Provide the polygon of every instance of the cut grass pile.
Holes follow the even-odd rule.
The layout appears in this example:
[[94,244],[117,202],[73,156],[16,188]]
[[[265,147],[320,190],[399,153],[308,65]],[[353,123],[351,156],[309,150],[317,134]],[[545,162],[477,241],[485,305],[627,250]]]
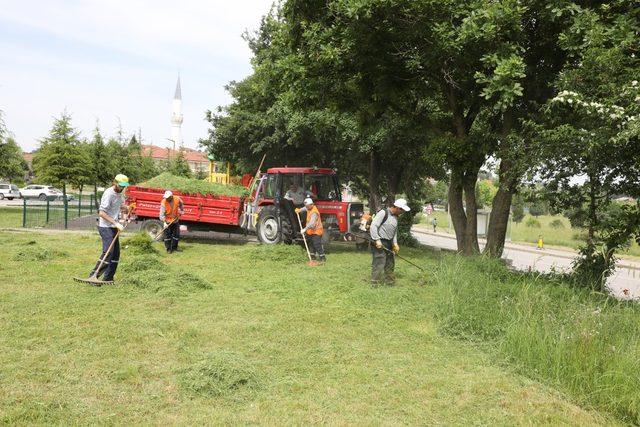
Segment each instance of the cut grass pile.
[[640,307],[638,303],[617,301],[600,294],[593,294],[551,281],[540,276],[523,275],[519,276],[508,272],[500,263],[485,258],[442,264],[435,275],[435,281],[441,285],[441,300],[437,311],[442,331],[457,337],[490,344],[504,360],[511,362],[524,374],[544,380],[571,395],[582,404],[593,406],[610,412],[629,423],[640,424]]
[[154,243],[147,233],[143,231],[139,232],[130,237],[122,239],[121,244],[124,250],[132,254],[141,255],[151,255],[158,254],[158,250],[154,247]]
[[[72,256],[49,260],[0,263],[3,277],[0,293],[0,401],[0,424],[103,424],[242,425],[251,424],[430,425],[615,425],[620,423],[608,414],[576,406],[575,400],[588,401],[589,388],[571,399],[535,379],[556,383],[523,368],[526,376],[514,371],[505,361],[525,366],[490,348],[510,329],[504,327],[473,343],[452,337],[443,318],[441,334],[434,315],[450,296],[450,285],[469,288],[482,310],[497,312],[498,302],[515,294],[495,292],[485,305],[481,299],[482,287],[471,286],[477,281],[485,285],[499,279],[506,290],[511,276],[503,270],[456,262],[454,257],[404,248],[402,254],[433,272],[430,286],[415,285],[417,274],[411,266],[397,262],[397,286],[372,289],[368,283],[370,254],[339,246],[333,247],[327,265],[308,268],[304,251],[298,247],[277,247],[277,256],[270,257],[265,246],[182,241],[182,253],[134,254],[123,249],[115,286],[95,287],[75,283],[70,278],[91,270],[101,246],[98,235],[1,232],[0,245],[11,260],[30,240],[45,248],[66,251]],[[126,283],[132,276],[159,272],[170,274],[161,281],[167,283],[180,273],[194,275],[212,286],[182,293],[179,298]],[[548,294],[565,299],[556,304],[571,303],[566,294]],[[486,315],[474,317],[473,323],[482,322]],[[541,353],[540,361],[552,357]]]
[[248,195],[248,189],[242,186],[232,185],[225,185],[178,176],[166,172],[137,185],[142,187],[151,188],[158,188],[174,190],[178,191],[184,194],[197,194],[221,196],[234,196],[239,197]]
[[25,261],[50,261],[56,258],[62,258],[70,256],[67,252],[39,245],[35,240],[29,240],[23,243],[23,247],[17,251],[13,257],[13,260],[18,262]]
[[186,391],[198,395],[212,397],[235,395],[236,398],[239,393],[253,390],[259,387],[260,383],[259,377],[251,363],[240,354],[227,351],[219,351],[206,355],[203,359],[180,371],[180,384]]

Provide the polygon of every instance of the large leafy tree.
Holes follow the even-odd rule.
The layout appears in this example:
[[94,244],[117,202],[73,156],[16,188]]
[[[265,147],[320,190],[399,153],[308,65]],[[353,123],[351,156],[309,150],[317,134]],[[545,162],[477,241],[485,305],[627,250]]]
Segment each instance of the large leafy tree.
[[66,204],[67,184],[77,185],[88,180],[90,167],[90,160],[86,151],[82,149],[79,133],[72,127],[70,115],[65,112],[55,120],[48,136],[42,139],[40,147],[33,159],[34,172],[38,181],[62,187],[63,193],[63,198]]
[[[328,9],[322,4],[288,1],[281,13],[266,17],[258,34],[249,41],[255,55],[253,60],[254,74],[244,81],[231,84],[230,90],[236,101],[216,114],[208,115],[213,127],[208,144],[218,157],[233,160],[236,164],[245,161],[257,162],[263,152],[267,152],[270,162],[289,164],[316,164],[338,167],[344,177],[368,193],[370,208],[375,209],[381,205],[382,198],[392,198],[401,191],[416,196],[414,185],[425,173],[437,174],[429,166],[437,156],[429,156],[425,148],[430,135],[428,125],[433,111],[427,101],[412,95],[408,88],[411,83],[403,75],[402,62],[388,51],[394,41],[391,33],[373,33],[367,37],[367,30],[385,11],[377,11],[365,21],[359,21],[353,11],[337,3]],[[336,25],[327,25],[334,15]]]
[[87,149],[90,160],[90,180],[94,187],[94,198],[96,205],[99,203],[97,195],[97,190],[98,186],[105,186],[109,184],[113,178],[113,159],[110,157],[103,137],[98,126],[95,127],[92,140],[87,145]]
[[0,110],[0,179],[5,179],[10,181],[23,178],[24,173],[27,169],[27,165],[22,155],[22,151],[12,136],[10,136],[5,127],[2,116],[2,112]]
[[632,236],[640,233],[638,227],[640,215],[637,204],[615,209],[613,215],[606,215],[613,196],[617,194],[640,196],[640,162],[638,154],[638,142],[640,114],[640,61],[637,56],[639,51],[640,8],[631,2],[615,1],[598,8],[584,7],[557,8],[557,14],[572,13],[572,24],[563,35],[562,44],[571,59],[557,80],[557,85],[561,90],[549,103],[546,109],[546,129],[540,132],[545,154],[541,172],[553,208],[571,210],[573,219],[589,230],[586,245],[581,251],[582,257],[575,267],[587,283],[602,287],[615,264],[615,254]]
[[22,180],[27,169],[27,164],[22,155],[22,151],[21,149],[13,137],[9,136],[3,140],[0,139],[0,159],[3,159],[0,163],[0,179],[5,179],[11,182],[15,180]]

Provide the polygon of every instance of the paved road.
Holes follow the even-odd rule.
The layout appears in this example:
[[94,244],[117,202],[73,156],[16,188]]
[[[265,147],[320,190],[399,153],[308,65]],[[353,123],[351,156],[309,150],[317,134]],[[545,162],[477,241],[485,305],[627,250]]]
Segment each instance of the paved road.
[[[514,268],[525,270],[533,270],[541,272],[549,272],[553,269],[560,270],[567,270],[571,268],[571,262],[576,257],[576,252],[553,249],[541,251],[536,250],[535,247],[524,244],[518,244],[508,243],[505,247],[503,258],[510,260]],[[640,299],[640,263],[626,260],[619,262],[615,273],[609,280],[608,285],[613,294],[621,298],[633,298]],[[434,233],[419,227],[413,227],[413,234],[422,244],[452,250],[456,250],[456,241],[454,236],[443,233]],[[482,249],[485,242],[481,240],[480,245]]]

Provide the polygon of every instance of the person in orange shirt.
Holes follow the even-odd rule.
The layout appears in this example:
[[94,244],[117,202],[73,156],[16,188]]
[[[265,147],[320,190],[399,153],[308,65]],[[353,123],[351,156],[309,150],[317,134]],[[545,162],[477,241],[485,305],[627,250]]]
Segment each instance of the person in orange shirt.
[[161,203],[159,219],[163,221],[164,229],[164,243],[168,254],[178,250],[178,246],[180,235],[179,217],[184,213],[184,206],[182,201],[179,196],[174,196],[170,190],[166,190],[164,194]]
[[307,235],[311,244],[311,247],[313,251],[312,257],[317,259],[322,262],[326,262],[326,258],[322,240],[322,236],[324,232],[320,214],[312,199],[307,197],[304,201],[304,207],[300,209],[296,209],[296,213],[306,213],[306,222],[305,227],[300,231]]

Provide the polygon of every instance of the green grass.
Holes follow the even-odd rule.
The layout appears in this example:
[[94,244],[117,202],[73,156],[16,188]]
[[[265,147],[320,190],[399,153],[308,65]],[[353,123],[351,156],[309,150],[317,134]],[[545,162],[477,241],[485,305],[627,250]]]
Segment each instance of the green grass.
[[479,258],[441,264],[434,277],[442,286],[442,304],[438,305],[438,317],[443,331],[450,335],[481,342],[493,349],[498,356],[516,366],[518,371],[531,377],[542,379],[576,398],[579,403],[603,409],[632,424],[640,424],[640,307],[638,303],[617,301],[602,295],[572,288],[539,276],[525,275],[518,276],[507,272],[501,264],[491,260]]
[[[572,228],[567,218],[558,215],[552,216],[550,215],[534,217],[540,223],[540,228],[527,226],[527,219],[534,218],[528,215],[519,223],[511,223],[507,234],[513,242],[518,242],[536,244],[539,235],[542,235],[545,246],[553,246],[570,248],[575,249],[584,244],[585,230]],[[432,231],[431,220],[435,215],[438,221],[437,232],[454,233],[453,227],[449,228],[449,218],[447,213],[442,211],[435,211],[429,216],[422,216],[420,221],[423,227],[427,227]],[[634,241],[632,246],[627,250],[620,253],[620,255],[624,255],[640,257],[640,246]],[[552,227],[551,223],[558,220],[562,225],[561,227]]]
[[22,227],[23,217],[23,209],[20,207],[15,207],[10,208],[4,207],[0,207],[0,228],[13,228]]
[[[0,317],[0,424],[353,424],[443,424],[448,425],[617,424],[611,416],[577,406],[570,398],[535,380],[531,370],[514,371],[521,361],[509,366],[495,351],[478,343],[462,341],[450,335],[449,320],[434,318],[452,297],[450,292],[454,277],[466,277],[471,283],[456,283],[461,286],[491,283],[494,270],[474,272],[474,265],[459,264],[465,274],[458,271],[453,257],[405,249],[402,254],[425,266],[431,272],[426,286],[417,285],[421,276],[410,266],[397,263],[398,286],[373,289],[367,283],[371,255],[337,247],[323,267],[307,267],[300,247],[246,245],[215,242],[185,242],[183,252],[171,255],[149,252],[143,244],[131,243],[124,247],[116,285],[97,288],[73,282],[70,277],[87,274],[96,259],[99,243],[97,235],[0,232],[3,254],[10,260],[27,250],[29,258],[1,263]],[[489,334],[484,339],[495,340],[501,335]],[[594,403],[575,394],[574,400]]]

